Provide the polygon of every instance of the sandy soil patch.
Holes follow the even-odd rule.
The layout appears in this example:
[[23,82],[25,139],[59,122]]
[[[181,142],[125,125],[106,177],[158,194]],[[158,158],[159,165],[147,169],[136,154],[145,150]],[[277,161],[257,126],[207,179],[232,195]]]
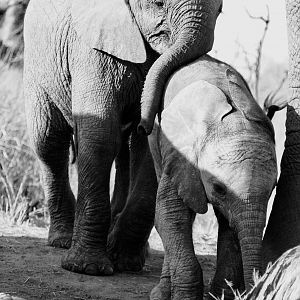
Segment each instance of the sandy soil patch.
[[[75,299],[99,299],[116,300],[147,299],[151,290],[159,281],[161,267],[163,260],[163,252],[155,250],[151,250],[151,254],[142,273],[136,274],[131,274],[125,273],[107,277],[96,277],[72,273],[64,270],[60,266],[60,260],[62,255],[65,250],[57,249],[47,246],[45,237],[46,231],[38,229],[34,231],[28,236],[15,236],[20,234],[25,233],[26,229],[7,228],[1,231],[0,244],[0,292],[30,300],[39,299],[60,299],[64,300]],[[213,275],[215,262],[215,255],[200,255],[199,260],[203,268],[206,288],[207,287]],[[14,231],[19,231],[17,235]]]

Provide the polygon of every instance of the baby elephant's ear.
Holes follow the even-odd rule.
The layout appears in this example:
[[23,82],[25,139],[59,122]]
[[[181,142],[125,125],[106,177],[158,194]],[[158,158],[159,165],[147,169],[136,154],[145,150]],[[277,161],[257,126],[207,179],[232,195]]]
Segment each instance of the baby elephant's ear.
[[164,109],[161,118],[161,150],[163,171],[168,175],[176,188],[177,188],[178,194],[191,209],[198,213],[205,213],[207,210],[207,199],[201,177],[201,167],[198,163],[198,156],[201,155],[201,148],[208,134],[212,124],[221,122],[223,116],[229,113],[233,109],[228,103],[226,97],[221,90],[206,81],[201,80],[191,84],[180,91],[174,98],[167,108]]
[[184,137],[181,136],[184,130],[181,130],[180,135],[182,139],[182,144],[187,143],[181,149],[177,149],[169,139],[162,132],[161,142],[163,146],[161,150],[162,158],[163,172],[168,175],[177,191],[179,196],[187,206],[197,213],[203,214],[207,212],[208,207],[206,194],[202,183],[200,171],[197,166],[197,159],[192,140],[188,140],[191,138],[188,132],[185,132]]
[[245,82],[240,75],[235,74],[231,69],[226,69],[226,74],[228,81],[229,90],[231,99],[238,110],[244,115],[247,120],[252,121],[259,123],[262,127],[266,128],[268,132],[271,136],[274,141],[274,129],[272,123],[255,100],[252,95],[247,84]]
[[245,81],[244,81],[240,75],[236,74],[231,70],[227,68],[226,72],[226,76],[227,76],[230,95],[231,100],[233,101],[238,110],[240,110],[248,120],[259,121],[266,119],[265,115],[262,110],[253,97],[249,88]]
[[72,2],[71,13],[74,26],[78,36],[83,41],[90,47],[99,50],[103,51],[120,59],[136,63],[144,63],[146,60],[146,52],[143,38],[135,21],[131,14],[129,6],[125,2],[125,0],[73,0]]

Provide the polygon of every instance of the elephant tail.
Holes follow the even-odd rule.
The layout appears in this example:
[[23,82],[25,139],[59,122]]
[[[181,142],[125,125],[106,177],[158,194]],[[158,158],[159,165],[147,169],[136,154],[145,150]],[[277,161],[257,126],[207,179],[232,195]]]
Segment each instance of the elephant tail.
[[77,155],[77,151],[75,143],[75,138],[73,134],[70,145],[70,162],[71,164],[75,164]]

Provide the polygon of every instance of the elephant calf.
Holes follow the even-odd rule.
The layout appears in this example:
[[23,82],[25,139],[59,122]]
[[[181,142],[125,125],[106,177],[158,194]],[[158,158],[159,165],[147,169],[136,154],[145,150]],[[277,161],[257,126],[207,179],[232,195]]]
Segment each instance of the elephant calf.
[[259,269],[261,260],[261,242],[266,219],[266,212],[268,200],[276,183],[277,171],[273,129],[271,123],[255,101],[244,79],[231,67],[208,56],[204,56],[195,62],[181,69],[173,75],[166,88],[163,110],[149,139],[159,185],[157,194],[156,213],[156,226],[164,244],[165,256],[160,283],[152,290],[151,299],[202,299],[203,295],[202,271],[195,255],[192,239],[192,224],[196,213],[206,213],[208,202],[213,205],[219,224],[217,259],[216,273],[212,283],[211,292],[215,295],[220,295],[225,288],[225,297],[232,297],[224,279],[233,282],[233,287],[241,290],[249,288],[252,282],[253,269]]

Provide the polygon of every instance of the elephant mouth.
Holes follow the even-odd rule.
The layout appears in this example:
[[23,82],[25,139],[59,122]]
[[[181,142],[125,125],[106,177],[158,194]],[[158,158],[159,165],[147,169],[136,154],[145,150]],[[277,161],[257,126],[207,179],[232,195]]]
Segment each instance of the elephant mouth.
[[171,35],[171,31],[162,29],[153,33],[148,36],[148,41],[152,48],[154,50],[160,54],[164,53],[171,45],[172,44],[171,41],[170,37]]

